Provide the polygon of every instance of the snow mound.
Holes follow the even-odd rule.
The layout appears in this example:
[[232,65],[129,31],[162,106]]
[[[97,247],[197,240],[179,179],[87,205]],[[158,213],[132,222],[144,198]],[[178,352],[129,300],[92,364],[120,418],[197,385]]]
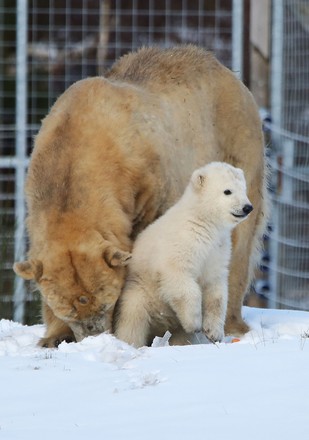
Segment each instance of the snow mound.
[[44,332],[44,326],[40,325],[32,326],[24,326],[18,323],[7,320],[0,320],[0,356],[5,356],[24,355],[29,356],[35,354],[38,350],[37,343],[40,337],[42,337]]
[[130,361],[142,355],[142,351],[135,348],[119,340],[110,334],[105,333],[100,335],[86,338],[78,343],[70,343],[62,342],[57,349],[62,353],[81,353],[85,359],[92,361],[100,361],[114,364],[120,368],[124,368],[128,363]]
[[168,346],[169,334],[155,340],[152,347],[135,349],[107,333],[87,338],[78,343],[61,343],[58,349],[38,348],[37,343],[44,332],[44,325],[28,326],[5,320],[0,321],[0,374],[1,392],[0,439],[29,440],[42,437],[46,440],[65,439],[105,438],[115,440],[195,439],[238,440],[309,439],[308,414],[309,410],[308,399],[309,331],[309,312],[302,312],[243,308],[244,317],[252,329],[235,344],[230,336],[221,344],[198,344],[190,346]]
[[[244,318],[252,330],[241,338],[240,344],[249,344],[253,345],[281,340],[291,340],[295,338],[306,338],[309,333],[309,312],[299,311],[259,309],[244,307],[243,312]],[[57,352],[69,354],[78,354],[89,361],[96,361],[110,363],[120,368],[125,368],[133,360],[142,356],[146,356],[152,350],[169,346],[170,333],[168,332],[161,338],[155,338],[151,348],[137,349],[119,340],[112,335],[107,333],[86,338],[78,343],[68,343],[64,342],[59,345]],[[44,325],[25,326],[9,320],[0,320],[0,356],[29,356],[56,349],[44,349],[37,347],[37,342],[44,332]],[[223,341],[227,344],[234,338],[228,337]],[[203,345],[207,342],[206,338],[201,339]]]
[[289,340],[294,338],[305,337],[309,334],[309,313],[302,311],[279,310],[259,309],[244,307],[244,318],[248,323],[250,325],[251,331],[242,338],[241,342],[255,344],[258,342],[266,343],[267,342],[272,342],[284,339]]

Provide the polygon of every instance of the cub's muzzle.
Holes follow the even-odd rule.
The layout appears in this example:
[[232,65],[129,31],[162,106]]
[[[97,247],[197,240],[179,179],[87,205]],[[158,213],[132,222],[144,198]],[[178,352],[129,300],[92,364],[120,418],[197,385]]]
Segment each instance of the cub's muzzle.
[[237,218],[242,219],[247,217],[253,210],[253,206],[250,204],[245,204],[242,209],[238,210],[237,212],[233,212],[232,215]]

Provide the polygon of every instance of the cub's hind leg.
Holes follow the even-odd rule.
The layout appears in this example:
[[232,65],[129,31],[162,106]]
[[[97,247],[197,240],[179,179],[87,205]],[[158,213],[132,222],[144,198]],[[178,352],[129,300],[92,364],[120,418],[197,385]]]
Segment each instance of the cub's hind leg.
[[137,348],[147,345],[150,327],[150,318],[147,310],[147,306],[145,300],[145,292],[141,287],[134,283],[128,283],[123,292],[116,307],[114,329],[115,336],[127,343]]
[[182,327],[186,333],[193,333],[202,329],[202,294],[199,286],[191,277],[180,274],[175,274],[173,278],[167,277],[161,280],[160,295],[163,301],[169,304],[169,305],[175,313]]
[[228,296],[227,279],[226,281],[218,279],[217,282],[210,284],[204,289],[203,296],[203,330],[207,338],[213,342],[217,341],[221,341],[224,337],[224,327],[226,315]]

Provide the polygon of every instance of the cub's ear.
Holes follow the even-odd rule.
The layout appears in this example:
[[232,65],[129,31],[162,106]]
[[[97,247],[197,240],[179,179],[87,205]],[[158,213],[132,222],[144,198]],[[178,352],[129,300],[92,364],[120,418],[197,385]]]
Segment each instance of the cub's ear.
[[194,189],[198,191],[199,190],[205,186],[206,182],[206,175],[199,169],[198,169],[194,171],[191,178],[191,182],[193,186]]
[[118,248],[113,246],[110,246],[105,249],[103,256],[108,265],[113,267],[120,266],[124,266],[128,265],[130,258],[131,260],[132,254],[130,253],[122,250]]
[[41,261],[37,260],[33,260],[29,261],[26,261],[17,263],[17,262],[14,263],[13,268],[14,272],[21,277],[27,280],[35,279],[37,281],[40,279],[43,273],[43,265]]

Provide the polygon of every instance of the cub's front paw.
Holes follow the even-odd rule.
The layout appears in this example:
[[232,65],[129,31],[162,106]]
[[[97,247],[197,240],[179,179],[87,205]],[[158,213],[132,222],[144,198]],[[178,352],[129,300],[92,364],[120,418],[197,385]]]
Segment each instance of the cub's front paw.
[[214,343],[216,342],[220,342],[223,340],[224,336],[224,330],[223,326],[219,326],[216,328],[211,328],[208,326],[202,328],[205,335],[210,341]]
[[186,317],[186,319],[183,318],[181,321],[182,326],[186,333],[191,333],[200,332],[202,328],[202,317],[201,313],[197,312],[194,316]]

